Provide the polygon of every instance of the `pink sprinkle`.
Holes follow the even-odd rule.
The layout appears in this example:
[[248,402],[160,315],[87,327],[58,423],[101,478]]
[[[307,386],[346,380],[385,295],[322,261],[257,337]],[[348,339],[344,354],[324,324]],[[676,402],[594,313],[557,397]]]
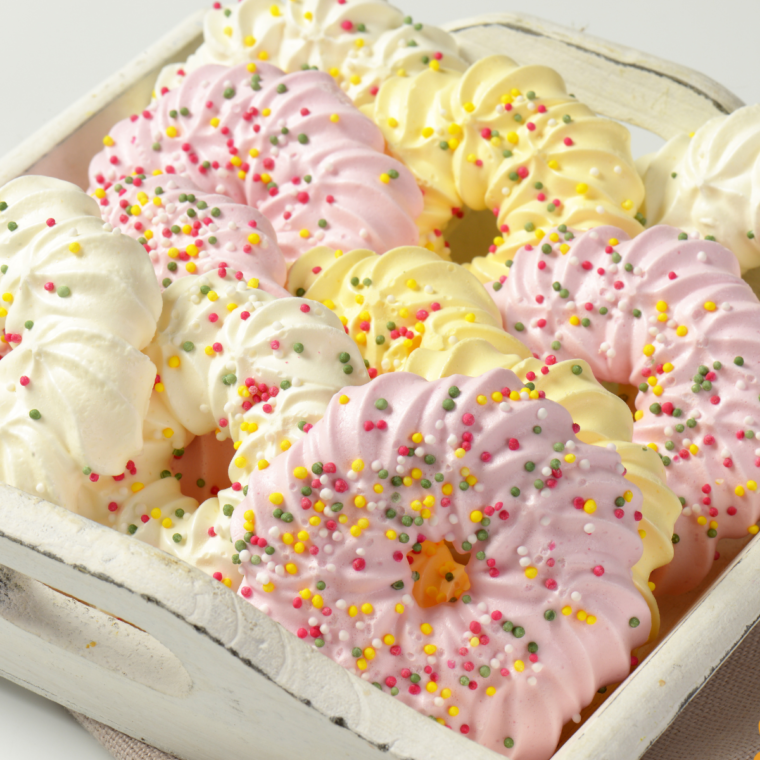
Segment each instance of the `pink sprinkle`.
[[[477,634],[481,633],[482,628],[480,623],[476,621],[471,621],[469,625],[469,629],[472,633]],[[473,668],[469,668],[470,670]]]
[[519,449],[519,443],[518,439],[514,438],[509,438],[507,444],[508,442],[508,448],[513,451]]
[[731,516],[735,516],[737,512],[737,508],[733,506],[729,506],[727,509],[727,513]]
[[668,276],[670,280],[673,280],[677,278],[677,274],[675,272],[671,271],[672,272],[669,272]]
[[624,516],[624,510],[621,508],[616,508],[614,511],[615,517],[618,519],[622,519]]
[[272,340],[270,343],[270,348],[273,350],[278,350],[280,347],[280,342],[277,340]]
[[341,479],[337,479],[333,485],[336,492],[342,493],[348,490],[348,484],[345,480]]
[[487,452],[482,452],[480,456],[481,461],[485,462],[489,462],[490,461],[492,457],[490,453],[486,451]]
[[44,284],[44,289],[49,292],[51,292],[55,290],[55,286],[53,282],[48,282]]
[[304,628],[299,628],[297,631],[297,636],[302,639],[306,638],[308,634],[307,630]]
[[228,420],[225,418],[220,418],[219,421],[219,427],[224,428],[228,426]]
[[643,514],[639,511],[635,511],[634,514],[634,519],[637,523],[643,519]]
[[534,123],[532,122],[527,122],[526,127],[530,132],[535,131],[536,127]]
[[246,320],[250,317],[250,313],[247,311],[243,311],[240,315],[241,320],[245,321]]
[[351,21],[349,20],[344,20],[341,24],[342,29],[346,31],[350,31],[353,29],[353,25]]
[[540,260],[537,265],[537,266],[539,270],[543,270],[546,269],[546,262],[542,260]]
[[366,565],[366,561],[362,558],[355,558],[352,563],[353,568],[357,571],[361,571],[365,569]]
[[220,581],[223,579],[223,576],[221,572],[218,571],[214,573],[212,577],[217,580]]
[[373,422],[368,420],[363,423],[363,427],[366,432],[369,432],[373,430],[375,426]]
[[310,312],[310,306],[307,304],[302,304],[300,307],[300,311],[304,313],[306,313]]
[[52,227],[55,226],[56,223],[54,218],[51,218],[47,219],[46,223],[48,227]]
[[462,423],[469,426],[475,423],[475,418],[472,414],[468,413],[465,413],[462,417]]
[[605,574],[604,573],[604,568],[600,565],[598,565],[594,567],[592,571],[595,576],[600,577]]
[[212,526],[210,527],[209,527],[207,532],[208,536],[213,537],[217,536],[216,535],[215,530],[213,526]]
[[720,402],[720,397],[716,395],[710,398],[710,403],[714,405],[718,405]]
[[571,146],[574,144],[572,139],[569,137],[565,137],[563,141],[566,146]]
[[108,506],[109,512],[113,512],[117,511],[119,505],[115,502],[110,502]]
[[247,586],[241,586],[240,591],[241,595],[246,598],[250,598],[252,596],[253,592],[251,588]]
[[390,652],[392,656],[398,656],[402,653],[402,649],[400,645],[395,645],[390,648]]
[[24,387],[30,384],[30,380],[28,376],[21,376],[19,382]]

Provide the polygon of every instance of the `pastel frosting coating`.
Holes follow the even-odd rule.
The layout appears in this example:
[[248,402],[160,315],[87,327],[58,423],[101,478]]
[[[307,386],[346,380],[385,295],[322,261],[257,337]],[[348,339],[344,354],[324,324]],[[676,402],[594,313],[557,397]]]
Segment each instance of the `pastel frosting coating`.
[[625,477],[639,488],[643,497],[641,511],[637,514],[644,550],[641,558],[632,569],[636,586],[649,605],[652,617],[651,641],[656,638],[659,628],[659,610],[649,584],[650,574],[671,561],[674,555],[672,540],[674,523],[681,513],[681,506],[676,496],[666,486],[665,468],[657,453],[642,445],[632,443],[633,419],[626,403],[604,388],[594,377],[588,364],[582,360],[571,360],[547,364],[532,357],[521,361],[519,356],[500,353],[491,343],[479,338],[470,338],[457,343],[450,351],[442,352],[420,349],[412,354],[406,364],[406,370],[432,381],[455,374],[475,377],[497,368],[511,369],[526,386],[509,394],[511,401],[546,398],[561,405],[572,416],[574,433],[581,441],[618,451],[625,469]]
[[740,275],[737,257],[717,243],[693,238],[674,228],[659,225],[631,240],[618,228],[604,227],[576,236],[568,229],[551,232],[540,248],[520,250],[505,282],[489,286],[509,330],[548,363],[578,356],[588,362],[598,380],[633,384],[638,387],[633,440],[658,452],[665,467],[667,485],[679,498],[683,508],[674,528],[675,559],[654,575],[658,593],[678,593],[695,587],[710,570],[720,538],[736,538],[757,533],[760,504],[756,494],[760,450],[754,442],[759,411],[756,391],[757,340],[748,326],[760,316],[760,303]]
[[465,73],[427,71],[414,78],[394,78],[383,84],[371,112],[386,138],[391,153],[411,169],[425,193],[425,212],[420,218],[421,244],[440,251],[446,226],[465,206],[472,210],[490,209],[495,213],[494,238],[490,248],[472,261],[472,269],[482,281],[495,280],[520,246],[539,241],[545,229],[563,223],[582,229],[612,222],[633,235],[642,230],[638,211],[643,199],[643,187],[630,154],[630,134],[621,124],[602,118],[567,94],[564,82],[556,72],[546,66],[519,66],[506,56],[489,56],[474,63]]
[[716,117],[705,124],[692,135],[681,135],[673,138],[658,152],[640,159],[638,165],[644,179],[646,194],[644,213],[649,225],[667,224],[704,237],[711,236],[737,256],[743,273],[760,265],[760,182],[760,105],[755,104],[741,108],[729,115]]
[[229,68],[209,64],[190,74],[180,88],[172,91],[140,114],[118,123],[104,139],[104,148],[90,163],[91,191],[131,174],[162,172],[186,176],[205,192],[221,194],[256,208],[271,221],[283,254],[290,262],[310,248],[321,244],[337,249],[367,247],[378,252],[417,241],[414,219],[422,210],[422,197],[409,170],[385,153],[382,132],[350,102],[328,74],[310,70],[287,74],[266,63],[252,63]]
[[152,176],[126,176],[123,181],[105,185],[94,192],[99,201],[103,219],[140,242],[149,254],[159,283],[163,289],[180,277],[204,273],[221,267],[235,270],[241,280],[259,279],[259,287],[277,296],[288,295],[284,288],[288,267],[278,245],[273,227],[265,216],[252,207],[231,201],[228,197],[203,191],[188,178],[168,175]]
[[125,461],[142,449],[142,425],[156,371],[151,363],[140,351],[153,335],[160,308],[160,295],[147,257],[135,241],[115,233],[100,218],[96,204],[74,185],[52,178],[24,176],[0,189],[0,324],[3,330],[3,357],[0,382],[0,480],[78,512],[81,494],[92,478],[120,472]]
[[104,226],[96,203],[73,184],[49,177],[23,176],[8,183],[0,191],[0,327],[3,333],[3,344],[18,345],[31,328],[26,325],[47,316],[60,320],[75,316],[86,318],[103,330],[121,338],[140,350],[152,338],[161,307],[160,294],[153,281],[150,263],[138,244]]
[[338,315],[369,365],[371,375],[403,369],[420,348],[446,354],[467,338],[478,337],[493,345],[500,354],[514,354],[524,359],[531,355],[526,347],[503,331],[500,316],[487,292],[475,276],[459,265],[445,261],[429,250],[418,247],[400,247],[380,256],[364,248],[339,255],[323,246],[308,252],[290,270],[288,285],[291,292],[319,301]]
[[[512,759],[546,758],[554,751],[562,725],[590,701],[600,686],[623,679],[631,666],[631,649],[647,640],[651,613],[630,576],[642,550],[633,513],[641,507],[641,494],[622,477],[623,466],[617,453],[577,441],[569,413],[546,398],[513,403],[505,398],[523,383],[510,371],[496,369],[475,379],[457,375],[433,383],[406,373],[385,374],[364,387],[344,389],[349,403],[331,402],[322,421],[269,467],[251,476],[247,496],[233,514],[232,536],[238,546],[245,578],[239,593],[295,634],[365,680],[443,724]],[[615,517],[615,500],[625,498],[624,516]]]
[[297,4],[281,0],[243,0],[237,4],[209,10],[204,20],[204,43],[184,64],[172,64],[162,71],[156,84],[156,94],[179,85],[186,74],[205,64],[211,63],[231,66],[246,62],[267,60],[289,73],[312,67],[328,73],[357,105],[372,102],[381,83],[392,76],[410,76],[430,68],[437,70],[441,67],[462,70],[467,66],[459,55],[457,43],[451,35],[436,27],[413,22],[412,18],[385,2],[377,0],[310,0]]
[[266,466],[268,456],[286,449],[321,417],[331,397],[344,386],[363,384],[369,379],[360,354],[338,319],[327,308],[313,301],[295,298],[276,299],[263,291],[235,280],[228,271],[224,277],[217,272],[177,281],[163,292],[164,308],[155,339],[146,351],[158,368],[165,394],[165,402],[182,426],[196,436],[214,432],[220,441],[231,437],[237,448],[230,473],[233,484],[243,482],[254,467]]

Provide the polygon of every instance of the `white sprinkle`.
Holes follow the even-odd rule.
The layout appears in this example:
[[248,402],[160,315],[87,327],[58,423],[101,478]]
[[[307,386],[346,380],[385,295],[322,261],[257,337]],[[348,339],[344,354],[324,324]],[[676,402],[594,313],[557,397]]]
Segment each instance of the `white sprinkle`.
[[703,262],[707,260],[707,256],[705,252],[704,251],[700,251],[697,255],[697,259],[702,262]]
[[538,419],[542,420],[547,418],[548,414],[547,410],[542,407],[538,409],[537,415]]
[[346,630],[341,630],[338,635],[339,640],[342,641],[347,641],[349,638],[349,634]]
[[579,463],[580,468],[584,470],[589,470],[590,468],[590,463],[588,459],[581,459]]
[[587,523],[583,528],[584,532],[588,534],[592,534],[595,530],[595,526],[591,523]]
[[541,518],[540,523],[544,527],[548,526],[551,522],[551,518],[549,516],[545,516]]

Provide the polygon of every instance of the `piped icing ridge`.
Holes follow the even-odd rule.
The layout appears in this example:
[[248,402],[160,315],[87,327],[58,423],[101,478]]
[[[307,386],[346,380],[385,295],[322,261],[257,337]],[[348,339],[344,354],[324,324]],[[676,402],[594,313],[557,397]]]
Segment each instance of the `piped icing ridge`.
[[665,466],[667,484],[680,499],[683,509],[674,529],[675,559],[654,575],[658,593],[680,592],[696,586],[711,568],[720,538],[736,538],[757,532],[760,506],[756,493],[760,450],[754,443],[759,410],[756,389],[759,352],[756,335],[749,327],[760,315],[760,304],[748,285],[740,279],[737,257],[717,243],[693,238],[674,228],[659,225],[631,240],[618,228],[602,227],[578,236],[568,229],[553,231],[538,248],[520,250],[505,282],[488,285],[510,330],[548,363],[572,357],[585,358],[598,379],[638,386],[633,440],[658,452]]
[[[246,578],[239,593],[300,637],[377,687],[489,748],[516,759],[547,757],[554,750],[562,725],[591,700],[599,686],[622,679],[631,667],[630,650],[645,642],[650,624],[649,610],[633,584],[630,571],[642,553],[634,516],[642,497],[622,476],[623,466],[615,452],[578,442],[568,412],[544,398],[512,404],[508,393],[523,386],[514,373],[496,369],[477,378],[455,376],[432,383],[405,373],[385,374],[364,387],[344,389],[345,402],[334,398],[321,422],[265,470],[253,473],[247,496],[233,514],[232,532]],[[614,515],[618,497],[626,502],[622,519]]]
[[191,73],[181,87],[167,94],[140,114],[118,123],[104,139],[104,149],[94,157],[89,168],[92,193],[133,173],[150,174],[159,171],[188,177],[205,192],[222,194],[258,209],[272,223],[282,253],[290,262],[310,248],[321,244],[337,249],[364,247],[380,252],[417,240],[414,218],[422,211],[422,197],[409,170],[385,153],[382,132],[350,102],[328,74],[312,71],[285,74],[270,64],[252,63],[235,67],[205,66]]
[[0,369],[0,480],[77,512],[85,485],[101,476],[121,472],[124,462],[142,449],[142,424],[156,370],[140,351],[152,337],[160,310],[160,296],[147,256],[134,241],[103,224],[96,204],[74,185],[47,177],[23,176],[0,189],[0,322],[4,356]]
[[163,292],[164,308],[156,337],[146,351],[158,368],[168,407],[183,426],[196,436],[215,432],[219,441],[232,437],[237,449],[229,474],[233,483],[245,481],[251,470],[287,448],[321,417],[331,397],[344,386],[362,384],[369,380],[362,358],[338,319],[325,307],[310,300],[295,298],[276,299],[259,289],[238,281],[229,270],[223,277],[217,272],[177,281]]
[[271,224],[265,216],[252,207],[231,201],[228,197],[203,191],[188,178],[175,175],[146,176],[139,175],[96,189],[95,196],[99,201],[103,219],[140,242],[149,254],[159,283],[163,289],[180,277],[203,273],[219,268],[236,270],[245,281],[256,278],[261,288],[276,296],[284,296],[287,267]]
[[659,151],[639,160],[638,165],[644,179],[646,194],[644,213],[649,225],[666,224],[706,237],[711,236],[737,256],[743,273],[760,265],[760,148],[760,105],[751,105],[739,109],[729,115],[713,118],[692,135],[681,135],[672,139]]
[[500,314],[478,279],[460,265],[445,261],[431,251],[418,247],[400,247],[380,256],[368,250],[355,250],[339,255],[323,246],[307,253],[290,269],[288,285],[291,292],[321,302],[341,319],[349,335],[355,340],[364,359],[369,362],[370,374],[403,370],[419,349],[444,354],[457,350],[460,342],[479,337],[500,353],[525,358],[530,355],[525,346],[502,330]]
[[411,76],[428,69],[444,69],[465,70],[466,64],[459,55],[457,43],[451,35],[436,27],[413,22],[412,18],[385,2],[374,0],[310,0],[297,4],[280,0],[244,0],[227,8],[219,5],[208,12],[204,20],[204,44],[183,64],[173,64],[164,68],[155,84],[156,95],[180,85],[186,75],[203,65],[211,63],[229,66],[266,60],[290,73],[311,67],[329,73],[357,106],[372,101],[383,81],[392,77]]
[[375,122],[380,126],[392,153],[411,169],[425,193],[425,211],[419,221],[421,244],[439,250],[446,225],[465,205],[473,210],[492,209],[495,215],[494,240],[489,250],[473,260],[472,269],[483,282],[501,275],[501,267],[523,244],[539,242],[544,229],[563,223],[583,229],[614,222],[632,235],[642,230],[638,211],[643,199],[643,186],[631,158],[629,132],[621,125],[600,117],[567,94],[563,80],[554,70],[543,66],[519,66],[506,56],[490,56],[477,61],[464,73],[427,71],[414,78],[394,78],[382,86],[371,112]]

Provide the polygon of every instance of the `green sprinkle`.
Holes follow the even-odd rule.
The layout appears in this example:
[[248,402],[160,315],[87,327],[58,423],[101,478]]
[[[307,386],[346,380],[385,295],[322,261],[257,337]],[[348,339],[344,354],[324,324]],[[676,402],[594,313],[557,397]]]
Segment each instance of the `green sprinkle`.
[[293,346],[293,350],[297,353],[299,354],[303,352],[304,348],[303,344],[299,343],[295,343]]
[[32,409],[29,413],[29,417],[35,420],[39,420],[42,416],[40,412],[36,409]]
[[182,345],[183,350],[187,352],[188,352],[192,351],[195,347],[193,343],[189,341],[185,341]]

